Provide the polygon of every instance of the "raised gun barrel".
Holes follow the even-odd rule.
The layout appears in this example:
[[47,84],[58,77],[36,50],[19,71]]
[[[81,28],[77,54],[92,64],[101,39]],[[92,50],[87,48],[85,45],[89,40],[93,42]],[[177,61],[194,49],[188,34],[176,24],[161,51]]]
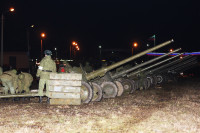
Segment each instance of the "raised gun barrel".
[[174,67],[174,65],[179,64],[177,63],[183,62],[188,59],[192,57],[189,55],[182,58],[178,58],[180,59],[175,60],[164,65],[149,71],[149,72],[146,73],[148,74],[152,74],[159,71],[160,72],[166,69],[170,69],[167,67]]
[[106,73],[107,72],[122,65],[123,64],[124,64],[131,61],[144,55],[147,53],[154,51],[171,43],[175,41],[173,39],[168,41],[167,41],[156,46],[144,51],[132,56],[128,58],[123,60],[111,65],[104,68],[99,69],[93,72],[86,74],[85,77],[88,81],[89,80],[93,79],[97,77],[103,77]]
[[[191,58],[181,62],[175,65],[168,68],[167,67],[167,71],[171,71],[181,67],[183,67],[188,64],[192,64],[194,61],[196,64],[197,58],[195,57],[191,57]],[[159,72],[165,71],[163,70]]]
[[127,75],[127,77],[130,77],[142,72],[146,71],[161,64],[173,59],[178,57],[184,53],[181,53],[175,56],[171,57],[159,62],[152,65],[144,68],[141,70],[139,70],[135,72],[133,72]]
[[181,50],[181,48],[177,49],[171,52],[169,52],[161,56],[159,56],[150,60],[147,61],[141,64],[135,66],[129,69],[116,73],[112,75],[111,76],[112,79],[115,79],[127,74],[128,73],[129,73],[137,69],[149,64],[156,61],[161,59],[171,54]]

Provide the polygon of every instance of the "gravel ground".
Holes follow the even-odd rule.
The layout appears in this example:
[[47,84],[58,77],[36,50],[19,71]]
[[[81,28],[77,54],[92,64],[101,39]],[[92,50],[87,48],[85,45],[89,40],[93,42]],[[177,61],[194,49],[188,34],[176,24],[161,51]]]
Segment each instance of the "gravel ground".
[[135,133],[166,133],[170,132],[191,133],[196,133],[200,132],[200,79],[196,78],[197,79],[187,79],[176,82],[167,83],[160,86],[150,88],[149,90],[137,91],[133,94],[124,94],[120,97],[117,97],[113,99],[104,99],[100,102],[93,102],[89,104],[85,104],[78,106],[51,106],[47,104],[45,100],[40,105],[38,102],[38,98],[31,98],[29,102],[27,99],[24,101],[12,101],[11,99],[7,100],[0,99],[0,133],[5,133],[66,133],[64,132],[83,133],[89,132],[96,133],[122,133],[126,132]]

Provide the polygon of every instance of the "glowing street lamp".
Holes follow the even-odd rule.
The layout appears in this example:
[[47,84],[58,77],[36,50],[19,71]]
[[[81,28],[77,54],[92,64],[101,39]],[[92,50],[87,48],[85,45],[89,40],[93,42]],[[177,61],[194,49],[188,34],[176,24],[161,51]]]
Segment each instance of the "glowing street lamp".
[[[3,40],[4,26],[4,15],[2,11],[1,18],[1,67],[3,67]],[[14,12],[14,8],[13,7],[9,9],[10,12]]]
[[135,47],[139,46],[138,45],[136,42],[132,45]]
[[136,41],[134,44],[133,42],[132,49],[132,56],[133,54],[133,49],[135,46],[135,49],[138,45],[138,43]]
[[72,42],[72,45],[75,45],[76,43],[77,42]]
[[43,44],[42,39],[46,37],[46,34],[45,33],[41,33],[41,60],[42,58],[43,53],[42,55],[43,49],[43,45],[42,47]]
[[[73,51],[73,56],[75,56],[75,50],[78,50],[79,52],[80,48],[79,49],[78,45],[74,40],[72,43],[72,47],[70,44],[70,58],[71,60],[72,53]],[[73,48],[73,46],[74,46],[74,47]],[[75,48],[76,48],[77,49],[75,49]]]
[[45,33],[41,33],[41,37],[44,38],[46,36]]
[[12,6],[9,10],[10,12],[14,12],[15,10]]

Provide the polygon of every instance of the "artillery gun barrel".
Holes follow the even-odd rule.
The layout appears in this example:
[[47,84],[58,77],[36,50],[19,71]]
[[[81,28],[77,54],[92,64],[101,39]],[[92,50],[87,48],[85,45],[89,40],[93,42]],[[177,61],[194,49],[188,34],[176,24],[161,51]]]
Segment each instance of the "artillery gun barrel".
[[195,63],[197,63],[197,58],[191,58],[183,62],[181,62],[181,63],[171,67],[166,70],[168,71],[172,71],[176,70],[180,68],[184,68],[186,65],[191,64],[194,62]]
[[156,72],[157,71],[164,69],[173,65],[180,62],[185,60],[191,57],[192,56],[186,56],[181,59],[178,59],[168,63],[164,65],[149,71],[150,72],[145,73],[147,74],[151,74]]
[[172,70],[185,65],[192,62],[193,61],[197,59],[195,58],[192,58],[185,60],[181,62],[178,64],[177,63],[172,66],[158,72],[161,73]]
[[143,63],[135,66],[127,70],[122,71],[118,73],[116,73],[112,75],[111,76],[112,79],[115,79],[121,77],[121,76],[131,72],[132,71],[133,71],[141,67],[149,64],[153,62],[163,58],[173,53],[177,52],[181,50],[181,48],[177,49],[171,52],[169,52],[161,56],[159,56],[150,60]]
[[185,66],[177,68],[178,69],[172,70],[178,72],[182,71],[183,72],[189,69],[191,69],[191,67],[193,67],[199,62],[197,61],[190,63],[185,65]]
[[155,64],[150,66],[138,71],[128,74],[127,77],[130,77],[135,75],[141,72],[151,69],[151,68],[159,65],[173,59],[177,57],[178,57],[184,53],[181,53],[177,55],[164,60]]
[[173,42],[173,38],[172,40],[167,41],[156,46],[142,52],[130,57],[126,59],[116,63],[104,68],[99,69],[93,72],[86,74],[85,77],[88,81],[89,80],[93,79],[97,77],[103,77],[106,73],[107,72],[122,65],[123,64],[124,64],[133,60],[146,54],[147,53],[154,51],[169,44]]

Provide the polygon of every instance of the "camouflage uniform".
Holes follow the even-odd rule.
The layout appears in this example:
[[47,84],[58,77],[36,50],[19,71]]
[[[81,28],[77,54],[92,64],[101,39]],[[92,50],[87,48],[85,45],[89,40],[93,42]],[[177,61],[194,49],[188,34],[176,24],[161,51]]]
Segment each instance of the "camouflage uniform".
[[16,75],[17,72],[14,68],[13,70],[5,71],[0,77],[1,82],[2,80],[2,85],[4,86],[3,90],[5,95],[6,94],[7,96],[9,90],[11,94],[15,94],[16,88],[19,86],[17,85],[18,79],[18,75]]
[[63,64],[60,65],[58,72],[67,73],[73,72],[72,71],[72,67],[67,61],[63,61]]
[[45,84],[46,84],[46,96],[49,96],[48,91],[47,82],[48,84],[47,80],[48,81],[50,77],[50,73],[52,72],[56,72],[56,64],[51,58],[51,51],[47,50],[45,50],[45,56],[41,61],[39,66],[38,67],[37,73],[36,76],[39,77],[40,77],[39,85],[39,89],[38,92],[39,96],[43,96],[43,92]]
[[26,93],[30,92],[30,87],[32,83],[33,79],[32,75],[28,73],[24,72],[23,72],[21,73],[20,73],[18,77],[19,77],[18,84],[18,92],[21,93],[23,91],[27,92]]

